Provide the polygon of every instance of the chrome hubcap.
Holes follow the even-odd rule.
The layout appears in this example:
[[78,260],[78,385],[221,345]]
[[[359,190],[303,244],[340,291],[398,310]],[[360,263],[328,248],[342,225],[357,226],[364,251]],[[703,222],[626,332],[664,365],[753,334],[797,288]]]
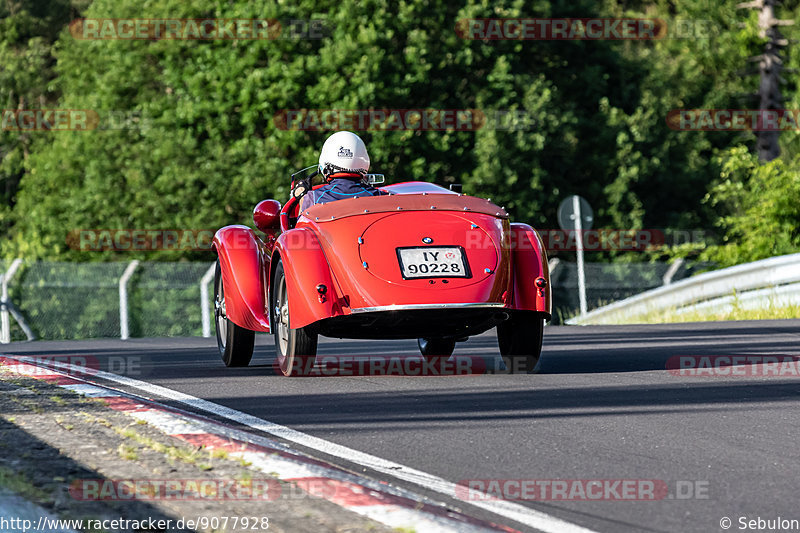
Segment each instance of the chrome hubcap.
[[216,325],[220,340],[224,347],[227,337],[227,319],[225,307],[224,292],[221,279],[217,289],[214,302],[214,308]]
[[279,286],[278,304],[275,309],[275,313],[277,324],[277,331],[280,347],[281,355],[286,355],[288,350],[289,338],[289,314],[285,278],[282,278],[280,288]]

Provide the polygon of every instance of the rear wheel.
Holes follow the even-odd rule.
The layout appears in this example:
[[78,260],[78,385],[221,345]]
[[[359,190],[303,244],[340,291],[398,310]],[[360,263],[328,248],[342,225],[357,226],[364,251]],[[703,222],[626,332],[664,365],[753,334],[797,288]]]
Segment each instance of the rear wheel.
[[224,289],[222,280],[220,263],[218,259],[215,271],[215,282],[214,303],[216,334],[219,352],[224,363],[229,367],[243,367],[248,365],[253,354],[255,332],[239,326],[228,319],[226,313]]
[[285,274],[282,262],[279,262],[275,270],[273,298],[273,321],[277,363],[282,373],[287,376],[307,375],[311,373],[316,356],[318,335],[310,332],[308,327],[292,329],[290,325],[289,300]]
[[418,338],[418,344],[421,354],[428,359],[446,359],[450,357],[454,350],[456,341],[454,339],[436,338]]
[[540,314],[533,312],[517,311],[507,320],[497,326],[497,334],[500,351],[509,373],[538,373],[542,345],[544,321]]

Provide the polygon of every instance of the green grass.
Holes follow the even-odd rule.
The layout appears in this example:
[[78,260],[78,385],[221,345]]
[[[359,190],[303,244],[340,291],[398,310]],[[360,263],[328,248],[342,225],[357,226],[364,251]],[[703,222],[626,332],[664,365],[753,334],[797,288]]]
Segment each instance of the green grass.
[[212,458],[223,459],[227,459],[229,458],[229,454],[226,450],[219,448],[217,449],[211,450],[209,453]]
[[651,311],[646,313],[629,317],[604,319],[602,323],[607,324],[648,324],[717,321],[792,319],[800,318],[800,304],[781,305],[777,302],[775,297],[771,297],[763,307],[752,309],[742,307],[738,294],[734,290],[732,305],[726,311],[704,310],[693,310],[680,312],[675,308]]
[[673,309],[650,313],[626,320],[625,323],[670,323],[716,321],[755,320],[789,319],[800,318],[800,304],[782,307],[774,307],[770,306],[759,309],[744,309],[735,307],[727,311],[722,312],[706,311],[693,311],[678,313]]
[[61,406],[66,405],[66,401],[62,396],[56,395],[52,395],[48,398],[50,398],[50,400],[57,404]]
[[50,497],[47,492],[36,487],[28,477],[21,473],[16,472],[4,466],[0,466],[0,487],[4,488],[21,496],[27,499],[39,502],[47,501]]
[[138,456],[137,449],[131,445],[120,444],[117,450],[120,457],[126,460],[134,461],[138,460]]

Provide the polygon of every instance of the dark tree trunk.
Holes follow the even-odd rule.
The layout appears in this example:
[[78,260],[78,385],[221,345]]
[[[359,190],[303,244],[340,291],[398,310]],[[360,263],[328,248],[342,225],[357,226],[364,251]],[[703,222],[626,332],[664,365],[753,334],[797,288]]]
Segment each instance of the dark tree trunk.
[[[752,59],[758,60],[758,69],[760,77],[759,92],[759,110],[783,110],[783,99],[780,87],[782,80],[783,63],[781,57],[781,50],[789,43],[779,32],[779,26],[793,24],[793,21],[775,19],[775,7],[779,4],[779,0],[756,0],[740,4],[739,8],[754,8],[759,9],[759,20],[760,36],[767,39],[763,54]],[[758,131],[757,149],[760,161],[770,161],[780,156],[779,131]]]

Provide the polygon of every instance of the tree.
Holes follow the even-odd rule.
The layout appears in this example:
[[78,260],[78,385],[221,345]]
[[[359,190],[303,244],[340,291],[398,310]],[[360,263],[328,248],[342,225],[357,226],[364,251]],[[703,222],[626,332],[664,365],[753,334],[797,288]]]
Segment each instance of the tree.
[[[0,110],[42,109],[52,105],[57,101],[58,93],[51,88],[50,83],[55,76],[52,46],[60,31],[67,23],[83,2],[72,4],[67,0],[48,0],[37,2],[11,0],[0,4]],[[11,225],[11,215],[20,181],[25,173],[25,162],[32,150],[37,135],[42,134],[11,131],[0,128],[0,235],[5,235]]]
[[718,225],[724,234],[723,242],[704,251],[700,258],[716,262],[722,267],[800,251],[800,177],[800,155],[796,155],[790,160],[777,159],[766,163],[761,162],[756,154],[750,153],[746,147],[740,146],[731,149],[719,156],[722,169],[720,181],[712,188],[706,198],[707,203],[722,213]]
[[[273,117],[286,109],[478,109],[491,119],[510,111],[523,113],[522,128],[490,124],[476,131],[358,130],[367,143],[375,169],[394,181],[421,179],[446,184],[461,181],[465,192],[489,197],[510,210],[513,217],[545,229],[554,227],[557,204],[568,194],[581,193],[596,207],[596,226],[619,229],[708,227],[717,215],[701,201],[721,169],[715,153],[752,138],[721,132],[681,132],[668,128],[664,118],[675,108],[734,108],[743,85],[737,71],[757,40],[755,26],[737,30],[735,3],[705,0],[624,2],[617,0],[470,1],[461,6],[442,1],[411,0],[396,5],[377,0],[250,4],[193,0],[142,4],[133,0],[96,0],[82,13],[88,18],[262,18],[322,20],[326,29],[323,39],[280,39],[263,41],[79,40],[62,28],[56,47],[55,80],[47,86],[62,108],[97,110],[103,127],[93,131],[50,133],[34,145],[24,171],[4,254],[85,260],[112,259],[113,253],[85,254],[68,247],[70,231],[93,228],[214,228],[231,223],[249,223],[253,205],[264,197],[287,198],[289,172],[315,162],[327,131],[282,130]],[[490,41],[463,39],[454,29],[460,19],[495,17],[593,17],[663,18],[666,22],[705,20],[710,31],[668,36],[655,41]],[[130,118],[125,128],[107,129],[108,117],[121,113]],[[140,254],[149,258],[176,258],[172,253]]]

